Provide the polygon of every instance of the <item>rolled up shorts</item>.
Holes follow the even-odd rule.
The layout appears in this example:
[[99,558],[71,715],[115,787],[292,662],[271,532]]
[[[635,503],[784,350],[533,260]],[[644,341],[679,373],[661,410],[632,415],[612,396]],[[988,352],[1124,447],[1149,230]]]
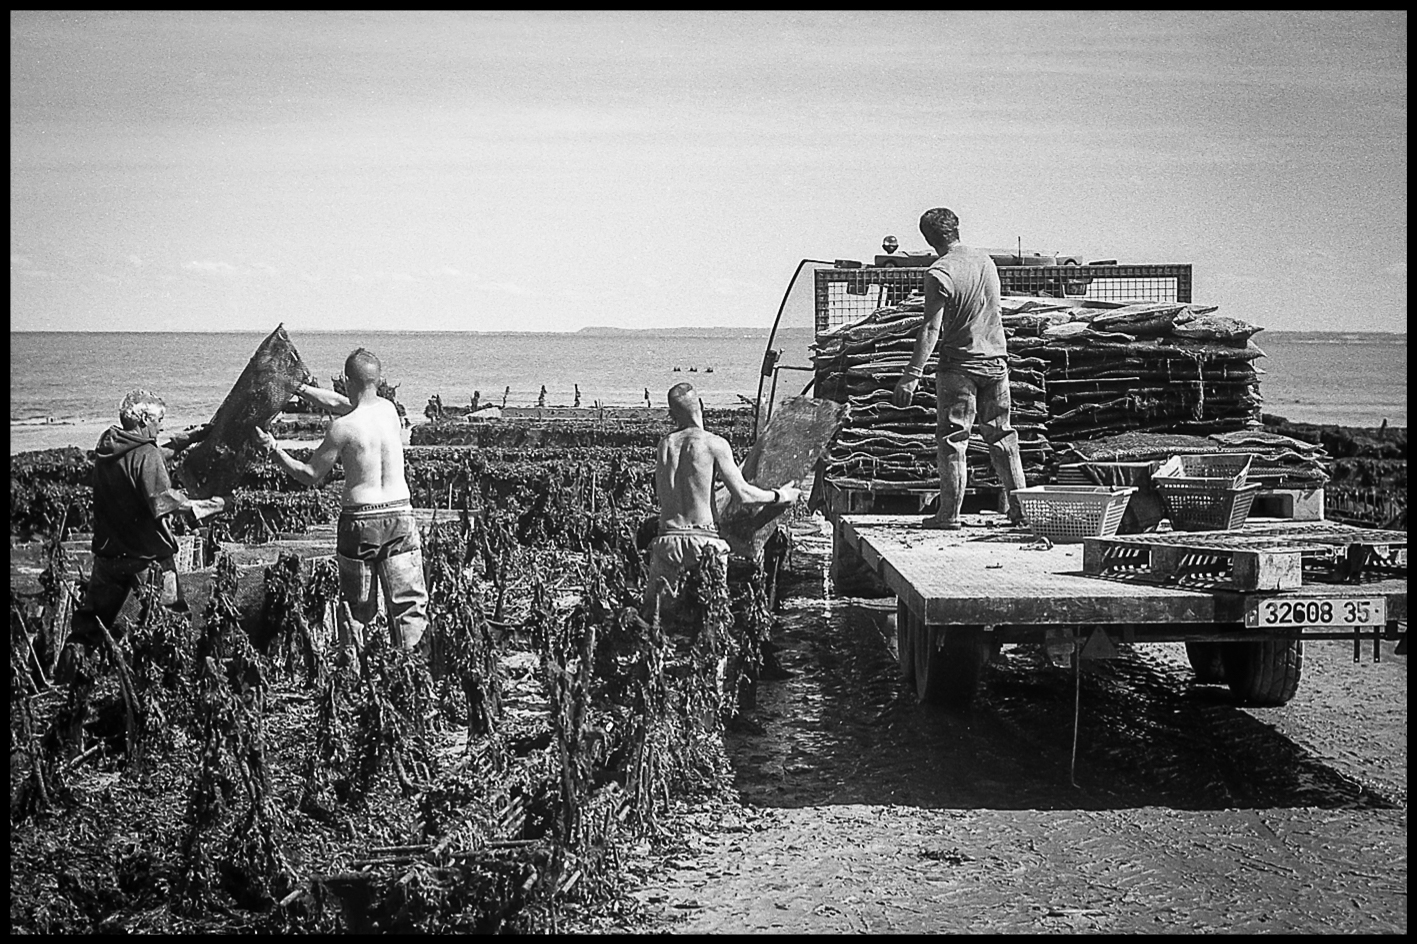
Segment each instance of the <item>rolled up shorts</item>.
[[351,617],[362,624],[371,623],[378,611],[377,586],[383,588],[391,631],[395,642],[407,648],[416,647],[425,632],[427,598],[423,572],[420,536],[410,501],[406,499],[390,502],[348,505],[342,509],[337,527],[336,556],[340,574],[342,599],[349,605]]
[[713,529],[671,529],[655,539],[649,546],[649,563],[646,589],[647,605],[653,600],[656,593],[677,593],[684,573],[697,564],[703,553],[718,553],[726,557],[730,552],[728,544]]

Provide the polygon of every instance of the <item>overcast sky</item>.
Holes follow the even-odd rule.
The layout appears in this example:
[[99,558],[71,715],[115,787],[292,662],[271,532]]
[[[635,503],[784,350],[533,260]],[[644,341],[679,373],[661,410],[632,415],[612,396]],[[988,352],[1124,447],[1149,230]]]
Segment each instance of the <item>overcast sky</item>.
[[1193,263],[1196,299],[1272,329],[1407,330],[1407,14],[1403,12],[593,12],[449,12],[11,13],[11,330],[262,330],[414,329],[429,330],[574,330],[584,326],[769,325],[799,258],[870,258],[887,232],[923,249],[916,220],[931,205],[956,209],[966,244],[1060,251],[1137,263]]

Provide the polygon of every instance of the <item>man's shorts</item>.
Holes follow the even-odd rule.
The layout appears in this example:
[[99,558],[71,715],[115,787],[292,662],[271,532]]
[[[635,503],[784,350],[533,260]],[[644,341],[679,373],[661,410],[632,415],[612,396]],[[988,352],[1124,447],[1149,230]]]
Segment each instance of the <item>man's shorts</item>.
[[[671,597],[678,595],[683,576],[688,570],[695,566],[704,554],[720,554],[726,558],[730,552],[728,544],[713,530],[694,528],[668,530],[652,541],[649,547],[649,563],[646,584],[645,610],[651,611],[657,594],[667,594]],[[665,599],[661,596],[661,606]]]
[[377,587],[383,588],[390,627],[396,643],[410,649],[418,645],[425,633],[427,599],[422,564],[421,541],[410,501],[406,500],[344,506],[337,525],[336,558],[339,567],[342,599],[349,604],[351,616],[361,624],[370,623],[378,612]]
[[342,556],[354,560],[377,562],[392,556],[421,549],[419,533],[409,500],[344,506],[341,512],[337,527],[336,552]]

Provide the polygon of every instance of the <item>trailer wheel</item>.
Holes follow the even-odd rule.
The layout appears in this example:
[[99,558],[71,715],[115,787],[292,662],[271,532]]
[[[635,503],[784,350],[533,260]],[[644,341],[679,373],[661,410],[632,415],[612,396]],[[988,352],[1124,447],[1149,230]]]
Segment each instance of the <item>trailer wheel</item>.
[[1198,641],[1186,641],[1185,646],[1187,655],[1198,682],[1205,684],[1223,684],[1226,679],[1223,656],[1223,643]]
[[935,632],[944,636],[937,640],[924,626],[913,627],[917,641],[914,670],[918,698],[922,703],[941,706],[961,712],[971,705],[979,684],[983,669],[990,656],[990,645],[979,627],[953,627]]
[[1303,642],[1298,639],[1280,639],[1276,640],[1222,643],[1222,658],[1226,682],[1241,704],[1258,707],[1282,706],[1288,702],[1297,691],[1302,671],[1303,655]]

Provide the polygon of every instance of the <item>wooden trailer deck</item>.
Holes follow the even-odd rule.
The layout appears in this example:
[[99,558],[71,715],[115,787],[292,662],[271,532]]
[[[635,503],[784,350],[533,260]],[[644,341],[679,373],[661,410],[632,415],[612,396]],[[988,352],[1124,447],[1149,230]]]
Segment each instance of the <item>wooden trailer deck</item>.
[[[989,525],[1004,520],[998,515],[965,516],[966,528],[955,532],[921,529],[919,516],[846,516],[837,521],[836,538],[873,570],[910,611],[927,625],[1209,623],[1243,622],[1247,594],[1204,588],[1184,588],[1102,579],[1084,573],[1084,544],[1056,544],[1046,549],[1029,534]],[[1336,599],[1354,595],[1386,597],[1388,620],[1406,620],[1407,579],[1388,578],[1355,585],[1307,583],[1291,592],[1305,596]],[[1284,528],[1284,523],[1266,522],[1263,528]]]
[[[1407,588],[1406,574],[1374,573],[1355,583],[1306,582],[1289,588],[1242,592],[1226,586],[1169,586],[1123,573],[1112,577],[1085,574],[1085,544],[1045,544],[1026,532],[1006,529],[1001,514],[963,515],[966,527],[957,531],[926,530],[915,515],[843,515],[834,522],[834,573],[844,558],[857,558],[897,596],[897,640],[902,675],[915,680],[921,700],[963,706],[970,700],[985,663],[1001,644],[1023,642],[1071,645],[1084,657],[1114,654],[1112,643],[1185,641],[1196,663],[1204,646],[1225,654],[1224,680],[1249,704],[1283,704],[1297,688],[1303,638],[1340,638],[1358,641],[1405,635]],[[1260,602],[1277,598],[1310,601],[1309,613],[1341,613],[1351,601],[1366,600],[1369,608],[1358,612],[1382,614],[1359,626],[1268,624],[1256,618]],[[1270,520],[1253,525],[1257,529],[1304,529],[1306,523]]]

